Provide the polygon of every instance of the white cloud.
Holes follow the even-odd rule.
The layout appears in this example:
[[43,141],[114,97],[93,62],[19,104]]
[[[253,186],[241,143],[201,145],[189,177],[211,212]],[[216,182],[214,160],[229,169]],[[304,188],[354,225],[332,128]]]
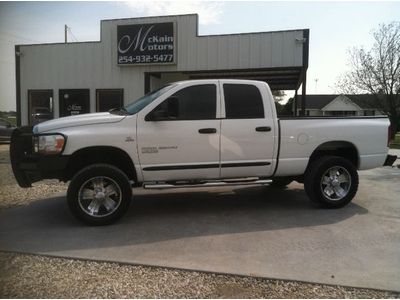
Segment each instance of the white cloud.
[[199,23],[202,25],[216,24],[220,23],[220,19],[222,12],[223,3],[218,2],[204,1],[140,1],[134,1],[124,2],[133,12],[138,13],[142,13],[148,15],[169,15],[184,14],[197,13],[199,16]]

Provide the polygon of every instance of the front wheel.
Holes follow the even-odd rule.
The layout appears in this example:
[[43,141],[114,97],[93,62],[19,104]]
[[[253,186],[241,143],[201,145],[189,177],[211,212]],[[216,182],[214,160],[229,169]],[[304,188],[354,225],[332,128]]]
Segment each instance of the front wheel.
[[104,225],[113,223],[121,217],[127,210],[132,198],[132,190],[127,175],[119,169],[111,165],[105,164],[94,164],[83,169],[74,176],[69,186],[67,193],[67,199],[69,207],[74,216],[85,223],[92,225]]
[[311,201],[321,206],[328,208],[339,208],[344,206],[350,202],[354,197],[358,188],[358,175],[356,167],[351,162],[344,158],[335,156],[325,156],[313,162],[310,166],[305,175],[305,180],[304,184],[306,192]]

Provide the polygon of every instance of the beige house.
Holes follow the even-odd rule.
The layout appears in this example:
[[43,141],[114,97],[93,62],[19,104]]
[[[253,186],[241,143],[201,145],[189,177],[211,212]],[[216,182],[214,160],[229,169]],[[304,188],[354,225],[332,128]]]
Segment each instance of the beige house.
[[[306,116],[371,116],[384,114],[373,105],[373,96],[368,94],[362,95],[317,95],[306,95],[306,103],[305,112]],[[301,108],[299,108],[301,101],[301,97],[300,95],[296,98],[298,104],[297,115],[300,115]]]

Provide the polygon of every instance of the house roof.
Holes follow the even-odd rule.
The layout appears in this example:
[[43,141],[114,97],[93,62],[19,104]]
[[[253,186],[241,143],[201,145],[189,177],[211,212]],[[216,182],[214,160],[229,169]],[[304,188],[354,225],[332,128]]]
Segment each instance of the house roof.
[[[306,109],[321,109],[338,97],[342,95],[338,94],[312,94],[310,95],[306,95]],[[365,109],[373,109],[377,107],[373,105],[374,96],[369,94],[361,94],[357,95],[343,95],[360,107],[360,108]],[[297,104],[300,109],[301,106],[301,95],[297,95]]]

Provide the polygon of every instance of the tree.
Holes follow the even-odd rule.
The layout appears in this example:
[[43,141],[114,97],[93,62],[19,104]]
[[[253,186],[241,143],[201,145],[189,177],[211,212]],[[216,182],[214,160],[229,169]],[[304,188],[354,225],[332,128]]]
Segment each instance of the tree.
[[271,91],[274,98],[274,101],[279,103],[279,102],[283,101],[286,95],[285,91],[281,90],[273,90]]
[[397,131],[400,115],[400,22],[393,22],[389,24],[380,24],[378,28],[372,32],[374,40],[373,46],[368,51],[362,47],[355,47],[350,50],[350,70],[342,75],[336,84],[338,92],[346,94],[359,94],[366,93],[374,95],[372,105],[388,115],[390,119],[393,134]]
[[281,90],[273,90],[271,91],[274,99],[276,110],[278,115],[281,115],[282,111],[284,107],[285,106],[280,103],[281,102],[285,99],[286,94],[285,91]]

